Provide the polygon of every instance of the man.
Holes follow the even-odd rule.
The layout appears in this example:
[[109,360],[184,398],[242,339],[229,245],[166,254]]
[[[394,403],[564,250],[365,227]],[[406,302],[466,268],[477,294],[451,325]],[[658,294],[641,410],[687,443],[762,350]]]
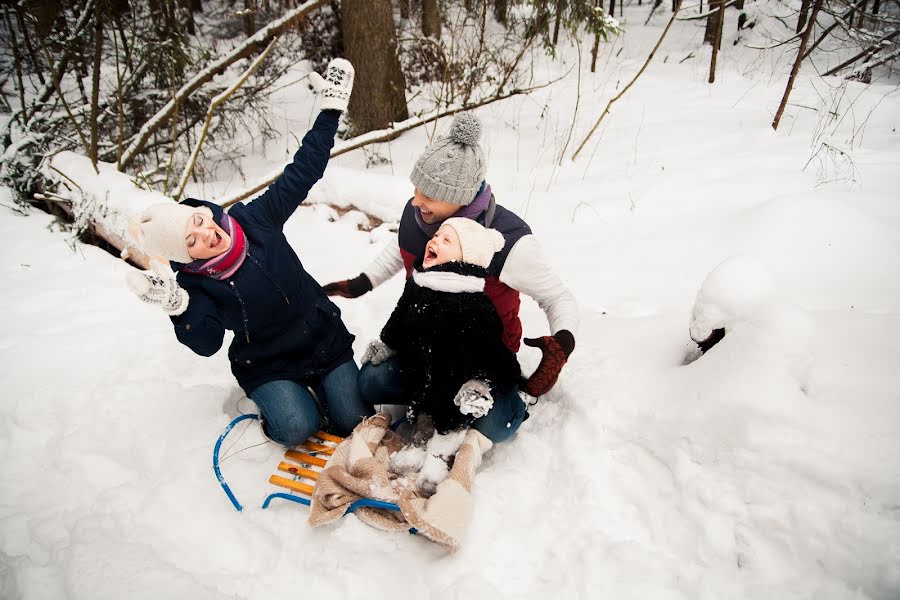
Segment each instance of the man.
[[[503,342],[514,352],[519,350],[523,327],[519,318],[520,291],[535,299],[546,315],[553,335],[524,339],[526,345],[540,348],[543,356],[539,365],[522,388],[533,397],[543,395],[554,385],[562,368],[575,346],[574,334],[578,321],[577,306],[573,296],[551,268],[529,227],[520,217],[496,203],[485,179],[485,159],[479,143],[481,124],[472,113],[463,113],[454,118],[450,133],[428,146],[415,165],[410,177],[416,192],[402,212],[397,239],[386,247],[364,272],[355,278],[324,285],[325,293],[351,298],[359,297],[387,280],[402,269],[410,276],[416,263],[423,260],[426,244],[449,217],[468,218],[502,233],[505,243],[502,250],[495,254],[488,268],[485,289],[503,323]],[[365,364],[360,372],[360,389],[365,400],[374,404],[404,404],[407,400],[406,378],[395,360],[390,358],[377,365]],[[495,400],[493,408],[473,426],[495,442],[504,441],[513,435],[526,417],[526,408],[516,392]]]

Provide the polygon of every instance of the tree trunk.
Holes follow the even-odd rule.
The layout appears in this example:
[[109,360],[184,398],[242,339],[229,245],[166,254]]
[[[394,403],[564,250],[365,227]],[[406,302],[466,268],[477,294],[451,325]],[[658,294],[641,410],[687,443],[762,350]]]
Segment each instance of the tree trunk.
[[428,37],[440,38],[441,32],[441,17],[437,0],[423,0],[422,5],[422,34]]
[[400,11],[400,15],[402,19],[407,20],[410,18],[410,4],[409,0],[398,0],[399,7]]
[[390,0],[342,0],[341,7],[344,45],[347,58],[354,64],[356,71],[354,91],[350,99],[349,114],[354,127],[354,134],[359,135],[370,131],[387,128],[391,122],[408,119],[408,113],[405,96],[405,80],[398,58],[396,34]]
[[796,29],[796,33],[801,32],[806,24],[806,22],[810,5],[810,0],[801,0],[801,5],[799,13],[797,26]]
[[708,5],[710,10],[719,9],[707,16],[704,37],[704,43],[710,43],[715,47],[716,34],[719,30],[720,24],[720,20],[724,18],[724,0],[709,0]]
[[90,140],[89,157],[95,167],[98,159],[98,120],[99,92],[103,43],[103,16],[101,8],[101,0],[94,0],[94,18],[95,22],[94,39],[94,50],[92,76],[90,128]]
[[[794,64],[782,99],[772,124],[773,129],[777,130],[781,118],[798,72],[805,55],[805,50],[812,31],[814,27],[807,27],[802,36],[796,59]],[[815,23],[817,15],[822,4],[822,0],[815,0],[810,19],[810,23]]]
[[614,17],[615,9],[615,0],[610,0],[609,7],[609,15],[610,17]]
[[557,0],[556,5],[556,10],[552,43],[554,47],[557,45],[561,19],[564,7],[564,0]]
[[247,37],[251,36],[256,32],[255,23],[255,16],[253,10],[254,4],[253,0],[244,0],[244,8],[246,12],[245,19],[245,32]]
[[857,19],[857,28],[864,28],[864,22],[867,0],[864,0],[859,12]]
[[595,35],[593,44],[591,52],[592,59],[591,60],[591,65],[590,69],[591,73],[594,73],[596,68],[596,62],[599,46],[600,39],[600,35],[598,31]]
[[503,25],[507,25],[508,19],[508,0],[494,0],[494,15],[496,20]]
[[708,83],[714,83],[717,59],[718,53],[721,47],[722,34],[724,25],[724,0],[718,0],[718,2],[720,17],[717,22],[718,25],[716,30],[715,39],[712,45],[711,59]]

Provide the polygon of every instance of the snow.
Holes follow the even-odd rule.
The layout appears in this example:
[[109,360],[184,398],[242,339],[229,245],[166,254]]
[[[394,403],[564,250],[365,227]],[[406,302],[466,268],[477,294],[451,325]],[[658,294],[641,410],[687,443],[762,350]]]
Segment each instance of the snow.
[[[581,305],[577,347],[554,390],[536,404],[514,440],[493,447],[474,481],[474,517],[460,552],[452,557],[420,536],[379,533],[349,516],[333,527],[309,529],[304,508],[287,502],[259,509],[281,454],[252,423],[237,426],[223,448],[222,471],[246,509],[236,513],[217,484],[209,461],[215,439],[234,415],[255,410],[229,374],[225,349],[207,360],[179,345],[164,314],[135,300],[124,283],[129,266],[97,248],[75,243],[41,212],[25,217],[0,205],[3,336],[0,340],[4,393],[0,409],[0,598],[267,598],[310,593],[316,596],[701,599],[724,598],[897,598],[900,594],[900,227],[896,190],[900,104],[896,81],[882,77],[870,86],[819,79],[805,66],[778,132],[769,127],[794,55],[783,48],[763,53],[724,41],[715,85],[705,84],[709,49],[699,49],[703,22],[677,22],[648,70],[607,117],[576,163],[568,158],[607,102],[640,66],[669,15],[661,13],[644,29],[647,6],[626,8],[625,35],[601,48],[596,75],[582,59],[581,95],[571,140],[564,151],[576,104],[577,72],[554,86],[479,109],[490,182],[499,202],[526,218]],[[395,219],[412,190],[407,175],[432,130],[425,126],[375,150],[392,161],[366,170],[361,150],[338,157],[285,230],[307,269],[322,283],[359,274],[385,241],[386,230],[359,231],[359,213],[338,214],[325,200]],[[287,159],[315,114],[309,94],[295,87],[280,91],[273,113],[284,117],[285,139],[236,147],[247,160],[186,193],[211,198],[243,189]],[[396,277],[361,299],[338,299],[358,358],[389,316],[403,286]],[[98,178],[73,155],[58,157],[94,195],[126,210],[153,201],[104,168]],[[738,325],[709,353],[685,366],[692,315]],[[567,71],[577,59],[568,40],[557,63],[540,59],[534,75],[543,82]],[[538,306],[526,299],[522,311],[526,336],[542,335],[548,325]],[[519,357],[526,371],[537,366],[539,352],[524,347]],[[852,163],[820,151],[823,141],[848,153]],[[760,36],[778,23],[768,22],[743,35]],[[836,101],[847,117],[825,118]],[[0,204],[11,206],[10,191],[0,189]],[[801,379],[795,367],[806,360],[809,373]]]

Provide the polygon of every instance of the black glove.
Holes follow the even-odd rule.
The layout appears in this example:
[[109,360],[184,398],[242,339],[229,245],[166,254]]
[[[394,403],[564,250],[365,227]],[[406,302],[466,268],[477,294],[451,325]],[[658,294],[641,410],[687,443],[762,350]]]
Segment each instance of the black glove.
[[560,330],[552,336],[546,336],[539,338],[524,338],[525,345],[539,348],[542,353],[542,358],[537,368],[527,381],[524,390],[532,396],[538,397],[548,392],[556,382],[561,370],[575,346],[575,342],[573,334],[567,330]]
[[372,283],[365,274],[361,274],[355,278],[347,280],[343,280],[327,284],[322,288],[328,296],[341,296],[347,298],[356,298],[372,290],[373,288]]

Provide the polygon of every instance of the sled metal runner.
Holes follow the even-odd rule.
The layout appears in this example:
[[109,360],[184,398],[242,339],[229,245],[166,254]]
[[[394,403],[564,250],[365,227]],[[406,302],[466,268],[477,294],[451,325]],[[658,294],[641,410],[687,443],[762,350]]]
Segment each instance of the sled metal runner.
[[[285,460],[279,463],[277,469],[291,477],[274,474],[270,476],[269,483],[290,491],[269,493],[262,505],[262,509],[267,509],[275,498],[310,506],[316,482],[327,461],[343,438],[324,432],[319,431],[295,448],[287,450],[284,455]],[[219,462],[219,453],[223,442],[235,425],[245,420],[259,418],[254,414],[241,415],[230,422],[216,442],[213,453],[213,468],[219,484],[237,511],[242,511],[243,507],[223,477]],[[346,514],[354,512],[357,508],[368,507],[399,511],[399,506],[394,503],[362,498],[351,504]]]

